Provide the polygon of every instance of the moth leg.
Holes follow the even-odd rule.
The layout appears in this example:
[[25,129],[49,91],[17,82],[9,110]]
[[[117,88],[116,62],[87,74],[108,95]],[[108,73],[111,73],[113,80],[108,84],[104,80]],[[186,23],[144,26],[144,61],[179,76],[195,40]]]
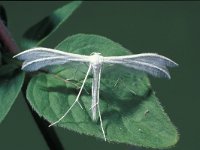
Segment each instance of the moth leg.
[[[70,83],[79,88],[80,88],[78,85],[72,82],[69,81],[72,79],[65,79],[59,76],[60,75],[53,74],[53,76],[60,80],[64,81],[66,83]],[[83,109],[83,108],[79,101],[78,102],[78,103],[81,109]]]
[[98,102],[97,102],[91,106],[89,110],[93,109],[95,107],[100,103]]
[[84,86],[88,76],[91,70],[91,65],[90,65],[87,72],[81,87],[77,96],[75,100],[68,110],[67,110],[63,116],[53,123],[49,125],[49,127],[54,125],[60,122],[68,113],[78,101],[79,98]]
[[120,77],[119,77],[114,85],[114,87],[116,87],[120,80]]
[[[132,94],[137,95],[137,93],[133,90],[127,87],[123,81],[121,83],[123,84],[125,88],[131,92]],[[121,78],[119,77],[114,85],[114,88],[117,87],[117,86],[120,82]]]
[[122,82],[125,88],[131,92],[132,94],[137,95],[137,93],[133,90],[127,87],[124,82]]
[[97,106],[100,122],[100,124],[103,136],[105,141],[107,140],[105,134],[104,127],[103,129],[103,124],[102,120],[101,115],[99,104]]

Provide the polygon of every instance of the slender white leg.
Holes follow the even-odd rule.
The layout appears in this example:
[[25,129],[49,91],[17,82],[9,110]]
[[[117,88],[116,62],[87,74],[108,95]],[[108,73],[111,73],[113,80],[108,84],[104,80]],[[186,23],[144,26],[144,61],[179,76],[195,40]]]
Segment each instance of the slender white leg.
[[[70,79],[64,79],[58,75],[55,75],[53,74],[55,77],[65,82],[66,83],[70,81]],[[83,108],[79,101],[78,102],[78,103],[81,109],[83,109]],[[76,87],[77,85],[71,82],[71,84],[75,85]]]
[[119,82],[120,78],[119,77],[114,85],[115,88]]
[[100,124],[103,135],[105,142],[107,140],[105,134],[104,127],[103,129],[103,124],[101,116],[100,107],[99,109],[99,104],[96,106],[98,107],[98,111],[100,122]]
[[98,102],[95,103],[95,104],[91,106],[89,110],[93,109],[95,107],[100,103]]
[[89,74],[91,69],[91,65],[89,65],[89,67],[85,77],[83,81],[82,85],[76,98],[72,105],[70,107],[62,117],[55,122],[49,125],[49,127],[54,125],[61,121],[68,113],[78,101],[78,100],[83,89],[85,83]]

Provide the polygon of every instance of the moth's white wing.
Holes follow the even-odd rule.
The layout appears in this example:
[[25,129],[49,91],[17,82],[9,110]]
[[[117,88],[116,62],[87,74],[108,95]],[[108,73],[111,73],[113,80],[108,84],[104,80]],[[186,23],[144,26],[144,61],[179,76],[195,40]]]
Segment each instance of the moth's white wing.
[[122,56],[118,56],[104,57],[104,63],[107,63],[120,64],[125,66],[128,67],[143,71],[152,75],[156,77],[161,77],[170,78],[170,75],[168,71],[167,67],[174,67],[179,65],[170,59],[161,55],[160,55],[153,53],[143,53],[141,54],[132,55]]
[[31,72],[32,71],[36,71],[40,69],[41,68],[48,66],[60,64],[64,64],[64,63],[68,62],[65,58],[61,56],[56,56],[58,57],[50,57],[33,60],[29,60],[31,61],[26,60],[23,62],[22,69],[23,70]]
[[76,54],[64,52],[57,50],[48,48],[38,47],[37,48],[33,48],[20,53],[14,56],[16,58],[24,61],[22,67],[23,70],[28,71],[35,71],[40,69],[41,68],[48,66],[62,64],[73,61],[82,62],[89,62],[89,56]]

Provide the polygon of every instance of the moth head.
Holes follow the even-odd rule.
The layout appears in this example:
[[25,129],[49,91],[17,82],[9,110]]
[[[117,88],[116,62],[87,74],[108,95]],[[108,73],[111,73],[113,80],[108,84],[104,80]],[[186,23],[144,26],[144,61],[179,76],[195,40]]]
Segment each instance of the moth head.
[[91,54],[90,59],[90,63],[94,65],[101,65],[103,61],[103,56],[100,54],[102,53],[94,52],[92,53]]

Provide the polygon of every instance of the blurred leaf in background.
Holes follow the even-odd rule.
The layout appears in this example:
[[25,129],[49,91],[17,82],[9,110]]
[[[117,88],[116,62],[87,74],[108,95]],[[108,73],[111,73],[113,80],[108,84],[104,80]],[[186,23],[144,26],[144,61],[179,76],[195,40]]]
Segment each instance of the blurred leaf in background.
[[6,12],[3,6],[1,4],[0,7],[0,18],[4,23],[7,27],[7,19]]
[[[24,79],[24,73],[21,71],[16,70],[19,66],[16,65],[15,62],[13,62],[11,58],[8,58],[8,55],[1,52],[6,48],[5,47],[5,43],[4,42],[9,40],[8,37],[2,37],[7,35],[5,34],[10,34],[3,30],[6,28],[7,22],[6,12],[3,6],[1,4],[0,7],[0,18],[3,23],[1,25],[1,30],[0,35],[1,33],[0,50],[1,50],[0,65],[0,124],[10,110],[21,89]],[[4,40],[1,39],[4,38]]]
[[80,6],[81,2],[82,1],[73,1],[54,11],[53,13],[46,17],[38,23],[36,24],[26,31],[21,42],[22,48],[26,49],[29,48],[36,46],[41,45],[43,41],[44,41],[54,32],[58,29],[60,25],[66,21],[76,9]]
[[5,117],[9,111],[14,102],[18,95],[21,89],[23,83],[24,77],[24,73],[22,72],[17,72],[10,78],[2,78],[1,76],[0,83],[0,122],[2,122],[2,121]]

